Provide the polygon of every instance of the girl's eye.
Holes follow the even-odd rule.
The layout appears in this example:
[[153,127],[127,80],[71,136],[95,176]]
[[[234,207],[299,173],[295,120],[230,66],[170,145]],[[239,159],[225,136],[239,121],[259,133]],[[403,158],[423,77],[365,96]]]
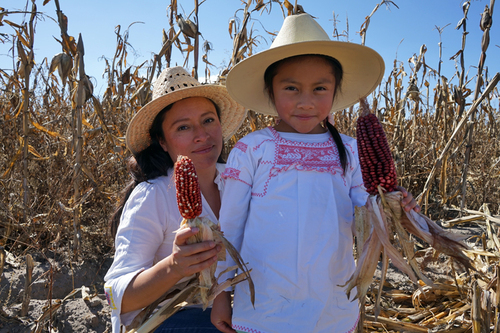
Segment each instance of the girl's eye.
[[298,89],[297,88],[293,86],[286,86],[285,89],[286,90],[294,91]]
[[315,89],[315,90],[322,91],[324,91],[328,89],[325,87],[318,87],[316,88]]

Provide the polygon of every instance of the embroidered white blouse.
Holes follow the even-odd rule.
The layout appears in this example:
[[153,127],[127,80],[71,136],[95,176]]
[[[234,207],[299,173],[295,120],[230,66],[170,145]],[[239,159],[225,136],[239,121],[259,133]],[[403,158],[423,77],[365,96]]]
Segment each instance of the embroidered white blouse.
[[[132,192],[123,209],[120,223],[115,240],[115,254],[113,263],[105,277],[105,291],[108,302],[112,309],[112,327],[113,333],[119,333],[121,325],[129,325],[140,310],[130,312],[125,314],[121,314],[122,297],[130,281],[140,272],[149,268],[172,253],[172,248],[175,236],[174,231],[178,229],[182,220],[177,206],[176,191],[174,180],[169,170],[169,176],[163,176],[137,185]],[[218,220],[202,195],[202,216],[207,217],[214,222]],[[224,169],[225,164],[217,164],[217,175],[215,182],[222,192],[222,183],[220,179],[220,174]]]
[[363,206],[368,195],[364,189],[359,164],[355,139],[342,134],[342,139],[348,155],[348,166],[344,175],[342,169],[337,148],[329,132],[321,134],[303,134],[278,132],[271,127],[249,134],[238,142],[231,152],[222,177],[225,181],[220,218],[221,227],[229,241],[239,250],[244,261],[248,263],[255,286],[255,308],[251,305],[248,284],[242,283],[236,285],[232,323],[235,329],[246,332],[354,332],[359,316],[358,302],[348,300],[344,288],[338,286],[345,284],[354,271],[353,244],[354,205]]

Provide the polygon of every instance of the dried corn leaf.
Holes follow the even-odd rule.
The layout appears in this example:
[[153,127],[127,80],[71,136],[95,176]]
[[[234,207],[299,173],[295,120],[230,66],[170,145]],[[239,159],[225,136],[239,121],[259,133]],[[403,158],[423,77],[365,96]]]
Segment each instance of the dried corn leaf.
[[1,178],[4,179],[6,178],[13,168],[16,162],[22,155],[23,150],[22,146],[21,146],[16,153],[10,162],[8,167],[4,173],[3,173]]
[[67,139],[58,133],[53,131],[51,131],[46,128],[30,118],[30,120],[33,126],[39,130],[47,134],[52,137],[61,139],[62,140],[66,142],[67,140]]

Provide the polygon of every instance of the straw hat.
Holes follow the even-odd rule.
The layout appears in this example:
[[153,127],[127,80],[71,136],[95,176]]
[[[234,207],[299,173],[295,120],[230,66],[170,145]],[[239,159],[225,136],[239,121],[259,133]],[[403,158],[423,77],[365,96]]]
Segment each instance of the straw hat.
[[182,67],[173,67],[164,69],[153,85],[152,101],[141,108],[131,121],[126,132],[126,144],[130,151],[135,155],[149,146],[152,142],[149,133],[149,131],[155,118],[160,111],[167,106],[182,99],[192,97],[205,97],[211,100],[217,105],[220,110],[220,118],[223,138],[226,140],[232,137],[242,123],[246,115],[246,110],[232,99],[223,85],[202,85],[194,78]]
[[385,68],[384,61],[378,53],[367,47],[358,44],[330,40],[327,34],[315,20],[306,13],[286,17],[282,27],[270,48],[254,55],[237,64],[228,74],[226,86],[231,96],[239,103],[249,109],[260,113],[277,116],[276,110],[265,89],[264,74],[268,66],[280,60],[297,55],[314,54],[331,56],[339,61],[343,69],[343,77],[340,89],[336,94],[332,108],[332,112],[344,109],[357,103],[360,98],[368,96],[381,82]]

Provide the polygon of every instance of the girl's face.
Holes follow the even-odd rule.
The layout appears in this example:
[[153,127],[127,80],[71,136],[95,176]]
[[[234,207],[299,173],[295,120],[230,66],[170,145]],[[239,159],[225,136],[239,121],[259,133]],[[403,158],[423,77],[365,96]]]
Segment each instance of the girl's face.
[[217,160],[221,153],[223,144],[221,124],[214,105],[209,99],[202,97],[192,97],[175,102],[170,110],[168,110],[165,114],[162,126],[164,136],[160,141],[160,145],[170,156],[175,163],[178,155],[188,156],[193,162],[198,171],[205,169],[214,167]]
[[325,129],[321,126],[321,122],[326,119],[332,107],[336,81],[334,77],[332,66],[327,61],[320,57],[314,56],[307,56],[285,62],[278,67],[277,72],[272,81],[272,86],[273,100],[278,114],[281,120],[275,127],[276,130],[286,132],[316,134],[325,132]]

